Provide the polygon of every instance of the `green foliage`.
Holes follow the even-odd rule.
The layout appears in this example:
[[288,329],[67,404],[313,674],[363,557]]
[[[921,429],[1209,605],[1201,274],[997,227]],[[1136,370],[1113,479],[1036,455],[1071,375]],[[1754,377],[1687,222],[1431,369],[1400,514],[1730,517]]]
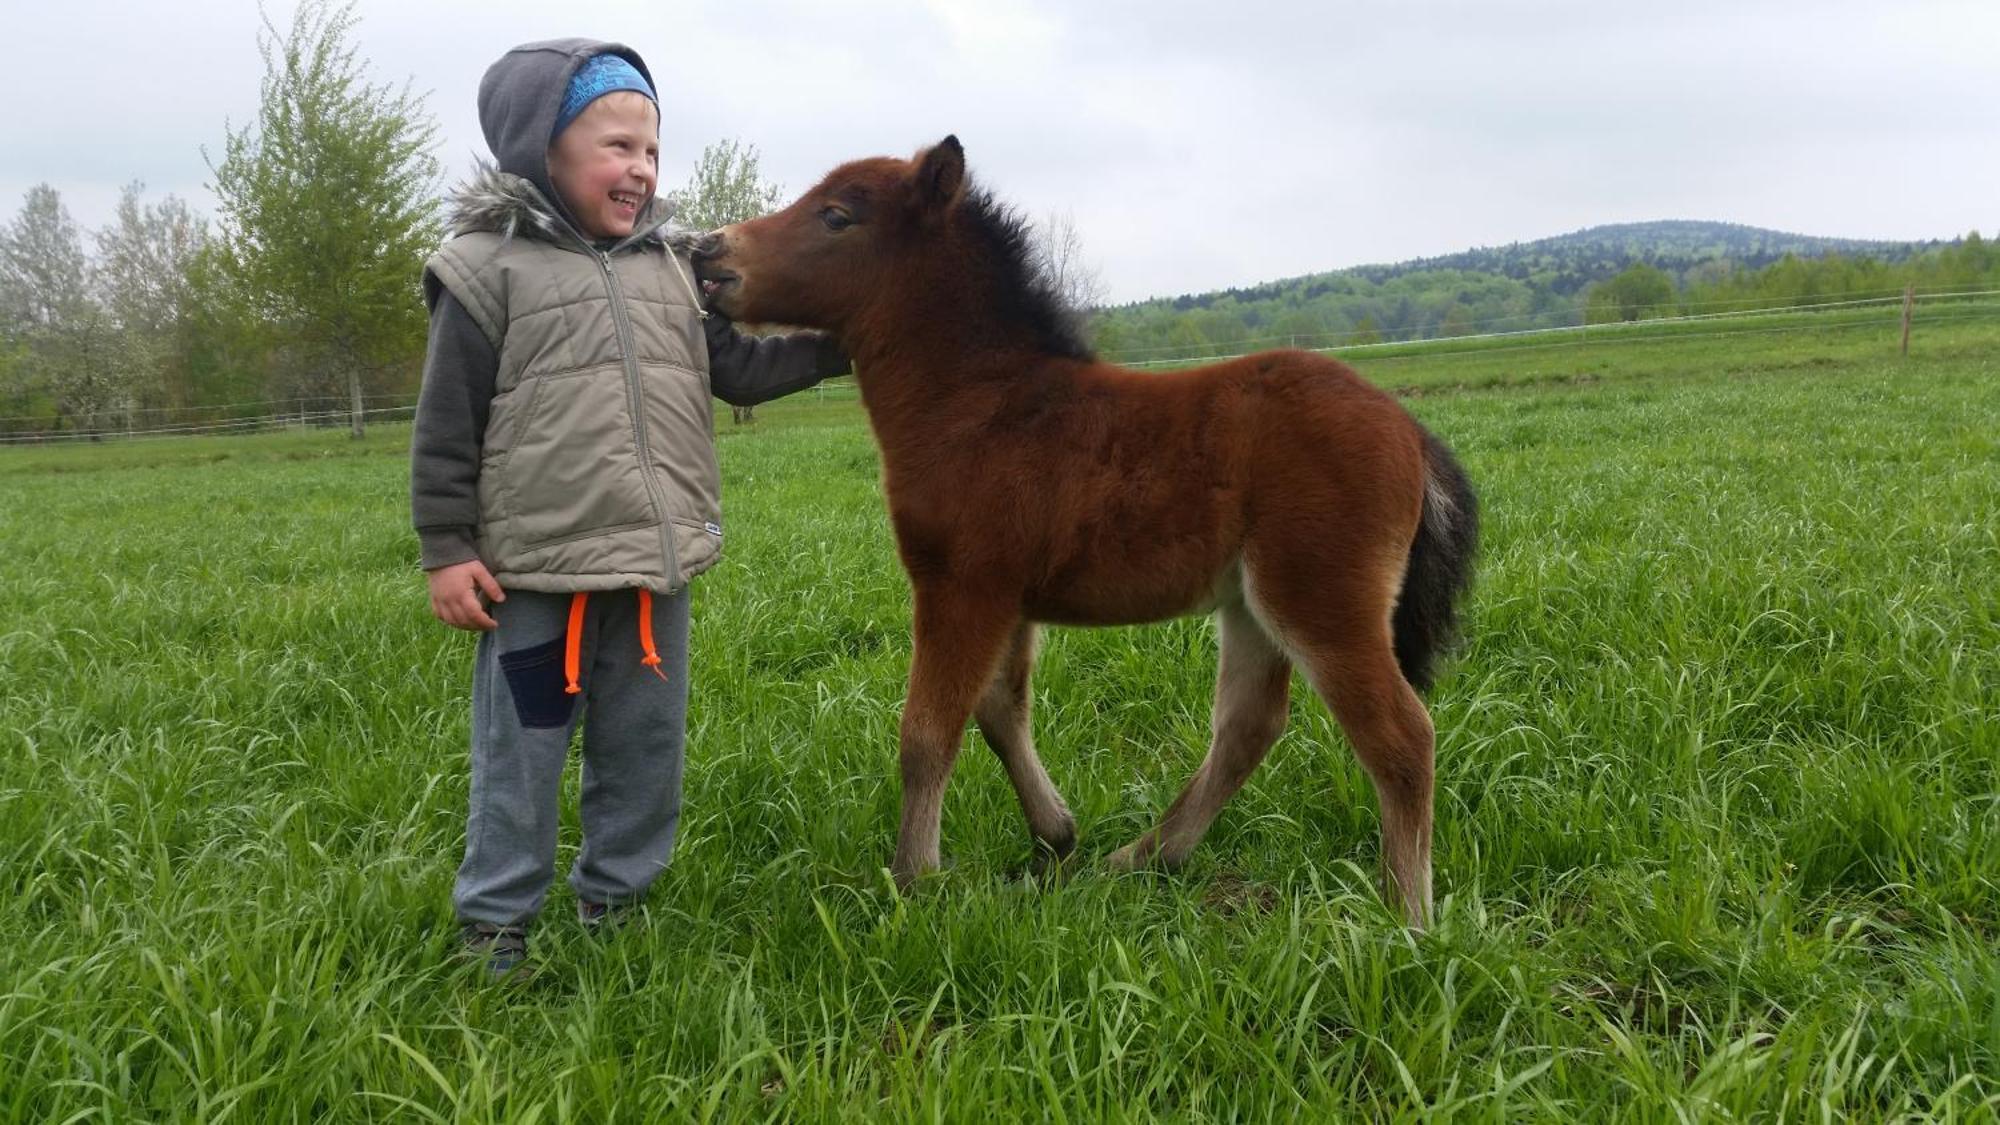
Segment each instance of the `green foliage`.
[[438,240],[437,163],[432,153],[436,128],[420,95],[369,82],[349,37],[355,21],[351,5],[305,0],[282,35],[268,20],[258,42],[266,67],[257,121],[229,134],[221,161],[211,165],[221,206],[211,277],[228,290],[219,296],[237,308],[236,324],[261,326],[284,368],[268,373],[267,392],[286,396],[407,385],[421,359],[426,323],[418,289],[423,258]]
[[782,188],[762,179],[758,148],[733,137],[706,145],[686,185],[674,196],[679,205],[675,221],[696,231],[708,231],[763,215],[778,208],[782,198]]
[[102,425],[105,412],[130,403],[131,393],[125,369],[120,365],[112,321],[90,288],[90,268],[78,229],[54,187],[41,183],[29,190],[20,213],[0,237],[0,342],[8,359],[0,368],[0,399],[24,417],[47,410],[53,427]]
[[[678,206],[676,221],[682,226],[705,232],[760,216],[778,208],[781,200],[781,188],[762,179],[758,149],[731,137],[706,146],[687,184],[675,196]],[[739,425],[755,420],[755,406],[731,405],[732,420]]]
[[17,339],[35,330],[56,329],[91,303],[88,281],[89,270],[79,231],[56,189],[44,182],[29,189],[17,218],[0,234],[0,330]]
[[[1974,288],[2000,285],[2000,257],[1975,234],[1955,243],[1898,244],[1812,238],[1726,224],[1658,223],[1601,227],[1541,241],[1383,266],[1368,266],[1243,288],[1146,301],[1099,311],[1096,320],[1100,337],[1118,341],[1101,349],[1112,360],[1147,360],[1291,345],[1321,347],[1574,326],[1586,318],[1619,321],[1647,316],[1792,306],[1896,292],[1903,285]],[[1187,333],[1174,327],[1188,317],[1199,323],[1205,346],[1188,352]]]
[[1591,323],[1628,321],[1672,315],[1676,312],[1674,283],[1668,275],[1656,267],[1643,262],[1636,262],[1609,280],[1591,287],[1587,300],[1587,320]]
[[1175,315],[1168,326],[1165,341],[1166,352],[1175,357],[1183,357],[1209,354],[1211,345],[1196,318],[1187,312]]
[[135,182],[122,191],[115,224],[97,234],[96,270],[105,307],[116,325],[120,361],[126,393],[138,407],[185,406],[194,401],[192,357],[195,325],[193,267],[207,239],[206,222],[194,214],[182,200],[170,195],[157,205],[142,204],[143,185]]
[[1474,331],[1473,322],[1465,307],[1455,302],[1449,303],[1444,314],[1440,319],[1434,335],[1441,338],[1467,335]]
[[250,417],[265,411],[257,402],[283,394],[294,381],[281,377],[280,343],[249,302],[244,300],[224,247],[218,240],[210,239],[192,256],[187,266],[189,305],[186,363],[190,386],[188,406],[213,407],[250,402]]

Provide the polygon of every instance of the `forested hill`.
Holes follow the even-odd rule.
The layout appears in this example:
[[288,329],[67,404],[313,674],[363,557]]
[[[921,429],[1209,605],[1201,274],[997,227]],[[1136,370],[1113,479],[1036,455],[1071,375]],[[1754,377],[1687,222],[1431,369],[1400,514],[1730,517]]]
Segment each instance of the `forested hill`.
[[1735,297],[1770,273],[1806,265],[1815,272],[1841,272],[1841,277],[1809,279],[1805,288],[1841,292],[1884,281],[1883,273],[1939,254],[1957,242],[1887,242],[1817,237],[1728,223],[1689,221],[1661,221],[1597,226],[1549,238],[1397,263],[1361,266],[1249,286],[1138,302],[1099,310],[1094,320],[1099,350],[1111,358],[1133,359],[1223,353],[1241,341],[1318,344],[1413,338],[1577,324],[1609,282],[1637,265],[1657,270],[1666,301]]
[[1602,225],[1531,242],[1475,249],[1454,254],[1384,265],[1370,265],[1342,271],[1380,282],[1405,274],[1434,270],[1450,270],[1492,273],[1522,280],[1540,280],[1557,293],[1576,294],[1593,282],[1607,279],[1638,260],[1673,274],[1683,274],[1705,263],[1723,261],[1755,271],[1786,256],[1817,257],[1832,254],[1863,256],[1883,261],[1899,261],[1938,242],[1906,243],[1816,237],[1730,223],[1671,220],[1651,222]]

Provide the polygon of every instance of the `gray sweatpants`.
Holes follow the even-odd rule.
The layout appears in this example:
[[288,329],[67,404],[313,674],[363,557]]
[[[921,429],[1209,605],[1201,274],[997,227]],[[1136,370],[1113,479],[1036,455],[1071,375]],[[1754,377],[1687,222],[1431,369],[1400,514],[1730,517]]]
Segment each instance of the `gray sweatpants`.
[[559,787],[573,733],[582,724],[582,846],[568,880],[580,899],[607,904],[638,900],[669,862],[680,812],[687,692],[688,590],[673,596],[654,595],[652,623],[664,681],[642,662],[637,591],[622,590],[589,595],[581,640],[578,695],[565,694],[564,647],[571,595],[508,590],[506,600],[488,608],[499,628],[481,635],[476,651],[471,748],[471,788],[465,856],[452,895],[458,920],[523,925],[539,912],[554,874]]

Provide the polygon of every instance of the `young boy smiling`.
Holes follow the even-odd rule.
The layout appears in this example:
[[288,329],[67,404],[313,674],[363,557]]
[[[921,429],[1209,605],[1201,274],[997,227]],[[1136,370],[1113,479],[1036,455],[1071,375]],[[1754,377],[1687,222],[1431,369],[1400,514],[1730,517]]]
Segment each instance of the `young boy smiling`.
[[524,964],[527,932],[553,880],[559,786],[573,732],[582,723],[582,846],[569,877],[581,919],[591,926],[640,901],[671,855],[680,804],[687,693],[688,581],[717,561],[722,539],[718,470],[710,430],[710,394],[747,406],[807,387],[849,366],[835,342],[817,333],[754,339],[701,309],[684,241],[665,235],[670,209],[655,199],[660,111],[650,76],[637,52],[618,44],[571,38],[517,46],[487,70],[479,90],[480,122],[495,161],[458,192],[450,217],[453,236],[427,264],[423,281],[432,324],[412,447],[412,507],[434,614],[448,625],[479,632],[472,694],[471,791],[466,850],[452,894],[465,945],[493,975],[506,976]]

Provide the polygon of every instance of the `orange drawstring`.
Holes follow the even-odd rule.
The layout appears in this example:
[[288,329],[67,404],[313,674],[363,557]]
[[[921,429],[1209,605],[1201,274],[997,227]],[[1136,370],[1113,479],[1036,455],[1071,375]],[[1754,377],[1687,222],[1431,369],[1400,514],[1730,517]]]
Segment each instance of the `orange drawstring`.
[[652,629],[652,602],[650,590],[641,586],[638,591],[639,607],[639,634],[644,656],[641,662],[650,668],[664,681],[667,677],[660,667],[661,659],[656,652]]
[[579,678],[580,650],[588,592],[580,591],[573,594],[569,613],[565,647],[564,666],[566,678],[566,694],[574,695],[580,693]]
[[[573,695],[579,693],[580,653],[588,593],[579,591],[572,595],[565,641],[564,668],[566,679],[565,693]],[[642,662],[664,680],[668,678],[660,666],[662,662],[656,651],[652,628],[652,603],[650,591],[642,586],[638,591],[639,607],[639,635],[644,654]]]

